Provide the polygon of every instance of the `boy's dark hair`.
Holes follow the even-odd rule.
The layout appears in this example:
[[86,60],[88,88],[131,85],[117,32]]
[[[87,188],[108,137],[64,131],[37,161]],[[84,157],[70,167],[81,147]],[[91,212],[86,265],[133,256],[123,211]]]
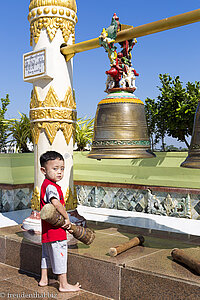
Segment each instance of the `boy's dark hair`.
[[40,157],[40,163],[41,167],[44,167],[46,163],[50,160],[52,160],[59,159],[64,161],[64,160],[63,156],[59,153],[55,151],[47,151],[47,152],[42,154]]

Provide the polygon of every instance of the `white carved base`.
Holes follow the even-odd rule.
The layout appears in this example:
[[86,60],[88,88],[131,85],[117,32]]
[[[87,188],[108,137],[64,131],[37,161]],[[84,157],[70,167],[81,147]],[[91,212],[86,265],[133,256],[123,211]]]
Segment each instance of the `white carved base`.
[[34,234],[41,234],[41,221],[40,217],[39,212],[35,211],[32,211],[31,215],[23,221],[22,225],[22,229],[27,231],[31,231],[33,235]]

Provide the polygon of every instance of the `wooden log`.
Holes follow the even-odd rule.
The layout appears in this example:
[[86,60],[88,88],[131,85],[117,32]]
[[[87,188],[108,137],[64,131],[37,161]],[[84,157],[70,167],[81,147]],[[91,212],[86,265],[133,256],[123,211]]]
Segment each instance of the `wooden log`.
[[71,227],[69,231],[76,239],[82,242],[87,245],[90,245],[93,241],[95,239],[95,235],[94,231],[87,227],[86,228],[81,226],[77,225],[71,223]]
[[193,258],[188,255],[181,249],[176,248],[172,250],[171,255],[175,261],[177,261],[185,265],[198,274],[200,274],[200,261],[197,260]]
[[59,227],[63,226],[65,222],[65,220],[63,216],[57,211],[53,204],[49,203],[45,205],[43,205],[45,206],[41,209],[40,214],[41,219],[49,223],[54,226]]
[[142,236],[137,236],[139,237],[135,237],[127,242],[119,245],[113,248],[110,248],[109,252],[110,256],[114,257],[123,252],[131,248],[136,246],[141,245],[144,243],[144,237]]
[[[51,224],[56,227],[60,227],[64,225],[65,224],[65,220],[63,216],[57,211],[53,204],[49,203],[48,203],[41,209],[40,214],[41,219]],[[95,235],[94,231],[89,228],[87,228],[74,224],[71,223],[71,226],[69,230],[68,228],[69,233],[70,233],[78,240],[82,242],[87,245],[91,244],[93,241],[95,237]]]

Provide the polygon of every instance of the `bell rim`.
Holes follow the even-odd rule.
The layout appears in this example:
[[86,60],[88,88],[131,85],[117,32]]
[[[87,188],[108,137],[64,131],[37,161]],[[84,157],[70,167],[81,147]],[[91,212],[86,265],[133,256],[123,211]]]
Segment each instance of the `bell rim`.
[[186,160],[182,162],[180,166],[186,168],[196,169],[200,169],[200,161],[198,159],[194,160],[189,159],[191,158],[186,158]]
[[[121,152],[118,148],[115,154],[114,152],[113,149],[102,149],[102,151],[99,151],[93,148],[87,156],[88,158],[97,159],[134,159],[153,158],[157,156],[149,149],[130,149],[130,152],[125,154],[124,151],[126,149],[120,149],[122,150]],[[123,153],[119,153],[122,152],[123,151]],[[109,151],[110,150],[112,151]],[[138,151],[139,150],[141,151]]]

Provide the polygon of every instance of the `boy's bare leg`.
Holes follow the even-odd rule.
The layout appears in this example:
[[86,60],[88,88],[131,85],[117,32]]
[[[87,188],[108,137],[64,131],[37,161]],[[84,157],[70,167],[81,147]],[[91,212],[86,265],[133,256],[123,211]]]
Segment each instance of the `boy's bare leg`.
[[80,289],[81,285],[78,282],[74,285],[72,285],[67,282],[67,278],[66,274],[60,274],[59,276],[58,274],[59,283],[60,283],[59,287],[59,291],[62,292],[73,292],[80,291]]
[[43,269],[42,267],[41,272],[41,278],[38,284],[38,285],[42,287],[48,285],[48,269]]

